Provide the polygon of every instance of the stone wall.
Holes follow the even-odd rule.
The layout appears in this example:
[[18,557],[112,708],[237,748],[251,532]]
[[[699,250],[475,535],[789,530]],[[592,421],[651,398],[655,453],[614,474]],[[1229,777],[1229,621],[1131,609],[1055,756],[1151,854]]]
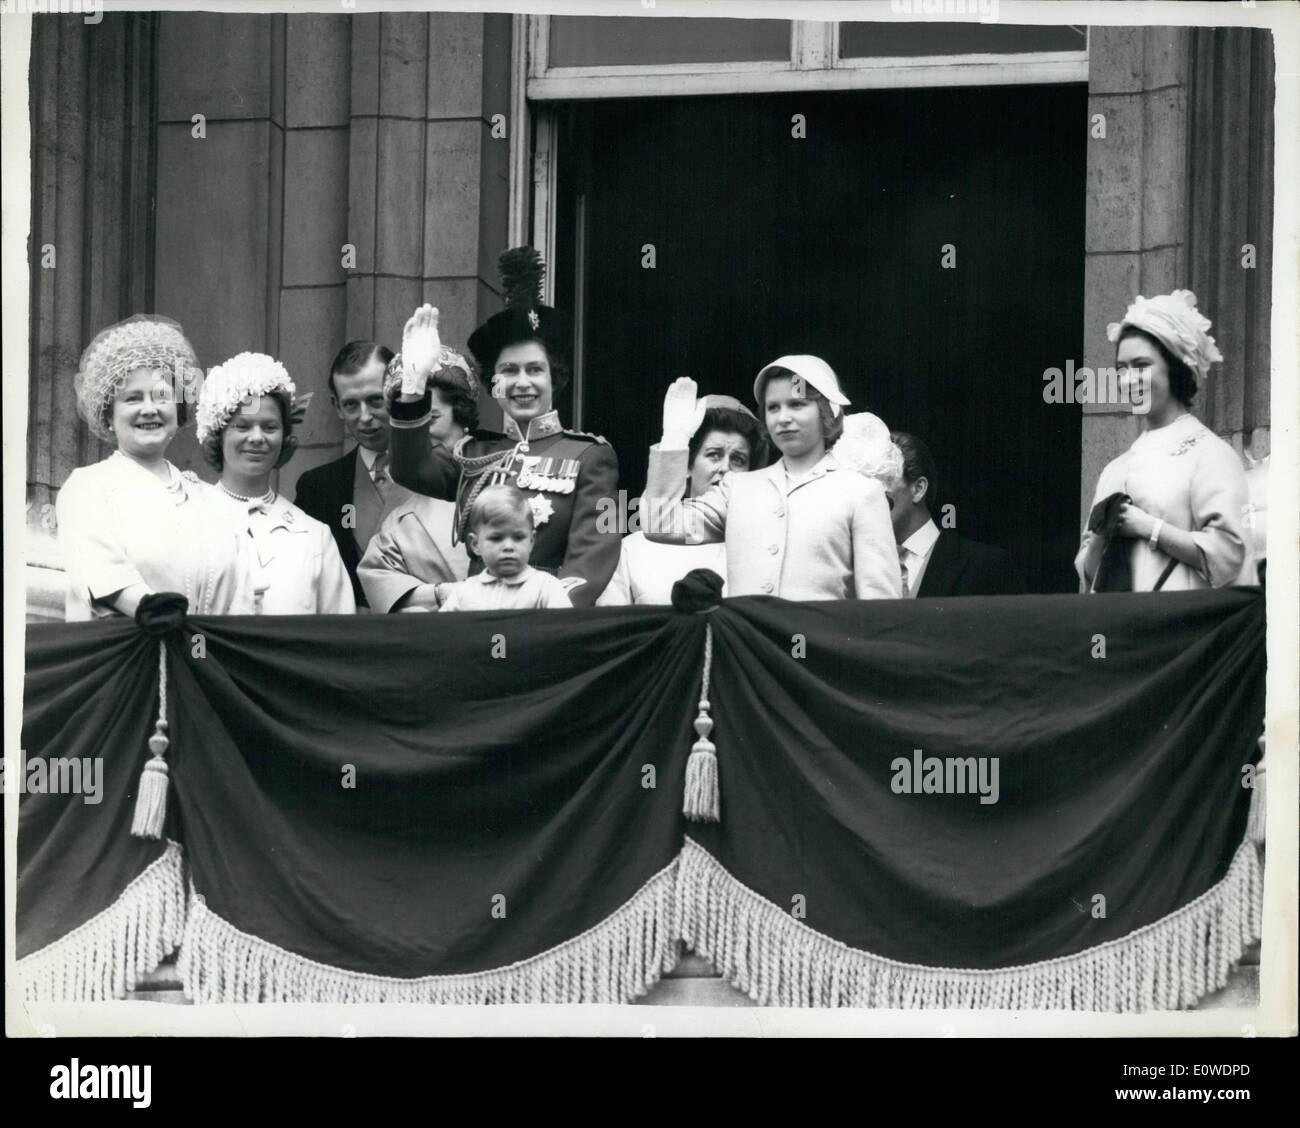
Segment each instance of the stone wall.
[[[510,16],[398,12],[359,16],[305,15],[257,16],[168,12],[161,17],[157,239],[157,309],[183,322],[206,367],[242,350],[267,351],[282,360],[302,390],[315,390],[296,456],[281,472],[280,489],[291,497],[298,474],[343,452],[343,430],[327,399],[326,380],[331,357],[348,338],[371,337],[397,350],[405,317],[424,300],[440,307],[445,339],[462,345],[477,321],[496,309],[495,256],[504,248],[508,206],[508,140],[491,137],[491,115],[509,111]],[[175,460],[202,472],[190,434],[177,439]],[[194,138],[192,116],[206,114],[206,139]]]
[[[1211,369],[1210,384],[1194,405],[1198,416],[1237,447],[1261,458],[1269,448],[1268,412],[1269,386],[1267,335],[1272,257],[1272,69],[1267,33],[1225,28],[1093,27],[1090,32],[1089,127],[1083,364],[1093,369],[1114,364],[1115,349],[1105,336],[1106,324],[1119,319],[1136,294],[1151,296],[1182,287],[1195,290],[1227,360]],[[1141,421],[1123,408],[1089,405],[1083,408],[1080,525],[1087,515],[1100,471],[1138,436]],[[1249,241],[1259,248],[1258,264],[1250,271],[1241,266],[1241,246]],[[1105,137],[1095,136],[1097,115],[1104,117]],[[1216,70],[1205,59],[1216,54],[1228,57],[1220,60]],[[1231,112],[1215,112],[1226,101]],[[1244,100],[1228,92],[1245,90]]]

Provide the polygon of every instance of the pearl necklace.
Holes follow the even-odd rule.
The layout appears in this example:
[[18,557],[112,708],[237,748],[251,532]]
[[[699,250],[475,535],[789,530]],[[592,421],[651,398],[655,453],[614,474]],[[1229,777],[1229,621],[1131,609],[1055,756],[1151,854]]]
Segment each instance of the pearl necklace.
[[[239,502],[247,504],[254,500],[251,496],[240,495],[232,491],[225,486],[224,482],[218,481],[219,488],[229,497]],[[276,495],[274,489],[268,488],[267,493],[256,500],[259,504],[270,505],[275,499]]]

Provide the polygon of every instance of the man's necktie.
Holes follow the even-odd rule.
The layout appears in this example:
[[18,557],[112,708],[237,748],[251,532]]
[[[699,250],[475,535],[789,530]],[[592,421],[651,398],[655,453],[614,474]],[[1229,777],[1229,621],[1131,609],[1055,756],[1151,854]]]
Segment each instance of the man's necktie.
[[372,467],[372,479],[377,489],[381,492],[385,491],[390,482],[387,472],[388,456],[387,452],[382,452],[376,458]]
[[910,581],[909,572],[907,564],[907,558],[910,554],[910,550],[899,544],[898,549],[901,576],[902,582],[902,592],[905,597],[910,593]]

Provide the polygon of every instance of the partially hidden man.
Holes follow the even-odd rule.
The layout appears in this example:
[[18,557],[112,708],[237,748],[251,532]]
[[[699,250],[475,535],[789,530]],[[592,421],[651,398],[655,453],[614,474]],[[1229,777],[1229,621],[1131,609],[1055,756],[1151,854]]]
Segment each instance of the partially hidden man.
[[[422,494],[456,502],[455,530],[459,541],[466,540],[468,513],[480,492],[491,485],[511,484],[524,492],[533,515],[536,537],[530,564],[561,579],[575,608],[592,606],[605,589],[619,560],[620,537],[597,526],[601,502],[617,503],[618,465],[614,450],[599,436],[566,429],[552,406],[553,396],[566,385],[569,375],[570,322],[565,314],[541,303],[542,259],[534,249],[523,247],[504,252],[499,261],[506,308],[490,318],[469,337],[469,348],[503,411],[505,434],[475,428],[449,451],[431,446],[427,435],[432,404],[426,381],[443,354],[437,331],[438,311],[427,304],[416,311],[404,329],[400,381],[388,392],[392,435],[392,475],[397,482]],[[472,556],[469,575],[477,575],[484,568],[481,560]]]
[[350,580],[357,607],[367,607],[367,598],[358,578],[358,565],[385,516],[410,498],[410,492],[392,480],[389,468],[390,429],[384,392],[385,369],[393,354],[385,347],[371,340],[355,340],[345,344],[332,362],[328,383],[330,399],[346,431],[357,444],[340,458],[303,473],[297,483],[295,502],[301,509],[329,527]]

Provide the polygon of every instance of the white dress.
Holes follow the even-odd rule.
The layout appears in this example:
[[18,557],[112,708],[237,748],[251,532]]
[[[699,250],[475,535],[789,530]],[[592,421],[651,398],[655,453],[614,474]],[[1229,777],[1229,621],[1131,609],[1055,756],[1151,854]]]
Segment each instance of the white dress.
[[244,503],[216,488],[226,511],[227,524],[241,536],[249,548],[240,587],[252,613],[272,615],[353,614],[357,610],[351,584],[329,527],[311,517],[278,493],[269,504],[256,499]]
[[622,539],[619,563],[608,585],[596,602],[596,606],[647,605],[670,605],[672,586],[693,569],[708,568],[725,579],[727,575],[725,542],[712,542],[693,545],[662,544],[647,540],[641,531],[630,534]]
[[[1199,569],[1178,562],[1161,591],[1189,590],[1257,582],[1245,528],[1249,492],[1242,462],[1232,447],[1188,413],[1164,427],[1143,432],[1130,448],[1106,466],[1099,478],[1092,505],[1116,492],[1128,493],[1137,507],[1169,525],[1191,533],[1202,554]],[[1134,591],[1151,591],[1171,558],[1139,538],[1128,538]],[[1085,531],[1075,566],[1086,586],[1083,566],[1093,535]]]
[[117,615],[114,609],[94,602],[134,584],[144,584],[154,592],[171,591],[186,595],[191,615],[245,613],[252,609],[238,580],[246,565],[242,546],[221,516],[223,509],[213,487],[168,462],[172,484],[165,484],[151,472],[118,451],[98,463],[72,471],[56,500],[58,536],[68,579],[65,616],[69,622]]

